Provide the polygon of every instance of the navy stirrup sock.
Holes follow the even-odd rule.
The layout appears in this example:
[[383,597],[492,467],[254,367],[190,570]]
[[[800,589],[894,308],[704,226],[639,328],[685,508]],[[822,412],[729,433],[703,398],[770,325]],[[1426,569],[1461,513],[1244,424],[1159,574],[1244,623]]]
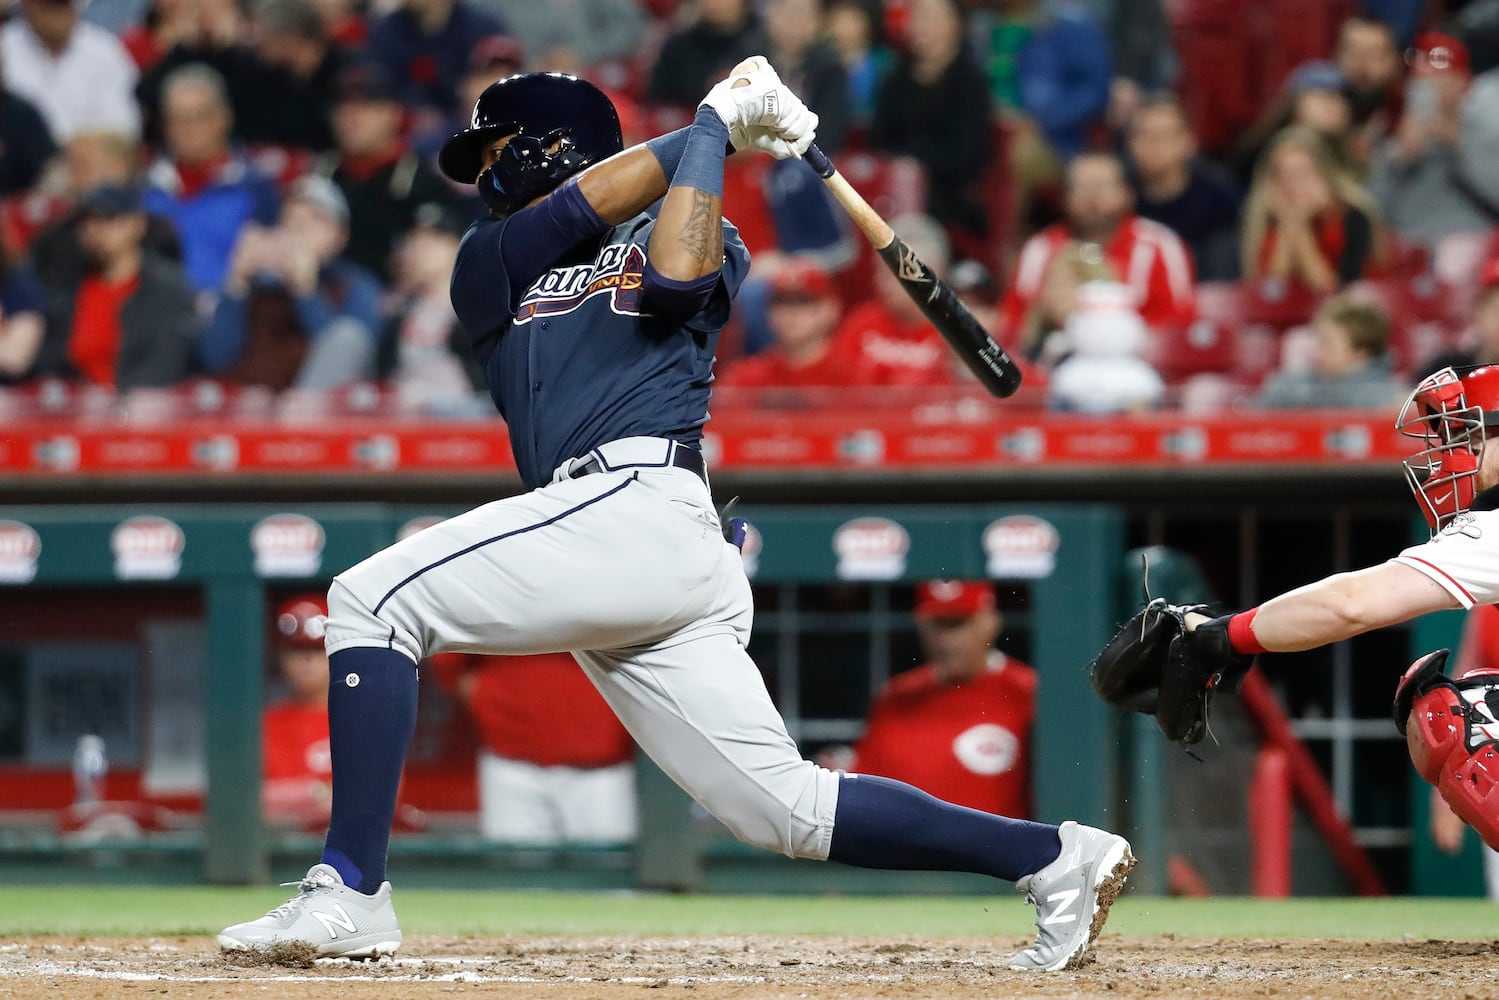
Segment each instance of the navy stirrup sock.
[[331,819],[321,860],[337,869],[346,884],[367,895],[377,892],[385,877],[389,839],[406,752],[415,727],[418,685],[416,665],[401,652],[375,647],[353,647],[331,654],[329,701],[330,749],[334,776]]
[[846,775],[841,778],[829,860],[863,868],[975,872],[1014,882],[1035,872],[1058,858],[1061,848],[1057,827],[1004,817],[946,803],[910,785],[887,778],[864,775]]

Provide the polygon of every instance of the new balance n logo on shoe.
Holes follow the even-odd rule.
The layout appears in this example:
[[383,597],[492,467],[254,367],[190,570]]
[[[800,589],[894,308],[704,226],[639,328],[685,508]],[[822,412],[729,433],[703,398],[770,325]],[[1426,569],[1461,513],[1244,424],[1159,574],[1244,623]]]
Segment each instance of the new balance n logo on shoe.
[[1072,922],[1077,920],[1077,913],[1066,911],[1081,893],[1080,889],[1074,888],[1059,891],[1046,897],[1044,905],[1048,907],[1056,906],[1056,911],[1043,919],[1042,924],[1049,925]]
[[335,927],[341,927],[352,935],[357,929],[355,923],[341,904],[336,903],[332,906],[338,915],[314,910],[310,915],[319,922],[331,939],[337,940],[339,935]]

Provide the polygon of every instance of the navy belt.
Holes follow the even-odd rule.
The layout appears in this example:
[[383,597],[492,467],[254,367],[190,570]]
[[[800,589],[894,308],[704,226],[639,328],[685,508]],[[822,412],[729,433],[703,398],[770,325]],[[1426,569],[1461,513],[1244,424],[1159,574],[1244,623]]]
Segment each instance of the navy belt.
[[668,466],[684,469],[691,472],[707,483],[706,463],[701,452],[690,447],[679,444],[672,448],[670,459],[664,463],[650,463],[638,462],[606,467],[597,455],[592,454],[568,473],[569,478],[577,478],[592,474],[629,468],[660,468]]

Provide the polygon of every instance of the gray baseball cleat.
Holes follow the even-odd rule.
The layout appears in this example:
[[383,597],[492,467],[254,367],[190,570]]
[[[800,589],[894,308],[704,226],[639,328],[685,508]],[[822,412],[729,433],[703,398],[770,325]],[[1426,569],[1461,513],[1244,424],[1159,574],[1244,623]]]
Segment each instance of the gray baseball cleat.
[[1017,891],[1025,893],[1026,901],[1037,908],[1037,937],[1032,946],[1010,958],[1009,968],[1026,971],[1054,971],[1079,968],[1093,959],[1090,950],[1104,924],[1110,908],[1123,889],[1129,873],[1136,863],[1127,840],[1117,835],[1070,821],[1060,825],[1061,853],[1054,862],[1016,882]]
[[391,884],[385,881],[374,895],[365,895],[345,885],[337,870],[328,864],[317,864],[298,882],[282,884],[299,887],[300,893],[259,919],[231,926],[218,935],[217,942],[225,951],[246,951],[296,943],[310,946],[318,956],[372,959],[396,953],[403,940],[391,902]]

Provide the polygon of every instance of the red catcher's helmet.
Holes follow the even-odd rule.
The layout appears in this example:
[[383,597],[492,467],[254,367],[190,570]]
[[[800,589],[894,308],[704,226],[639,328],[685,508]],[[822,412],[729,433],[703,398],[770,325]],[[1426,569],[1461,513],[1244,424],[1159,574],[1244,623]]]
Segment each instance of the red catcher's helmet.
[[1486,438],[1486,428],[1499,422],[1499,366],[1489,365],[1457,369],[1445,368],[1424,379],[1406,400],[1395,426],[1403,434],[1422,440],[1426,446],[1403,462],[1409,485],[1422,512],[1435,533],[1471,506],[1476,490],[1476,477]]
[[317,594],[305,594],[289,599],[278,608],[275,620],[275,634],[278,645],[285,647],[322,649],[328,615],[328,605],[325,597]]

